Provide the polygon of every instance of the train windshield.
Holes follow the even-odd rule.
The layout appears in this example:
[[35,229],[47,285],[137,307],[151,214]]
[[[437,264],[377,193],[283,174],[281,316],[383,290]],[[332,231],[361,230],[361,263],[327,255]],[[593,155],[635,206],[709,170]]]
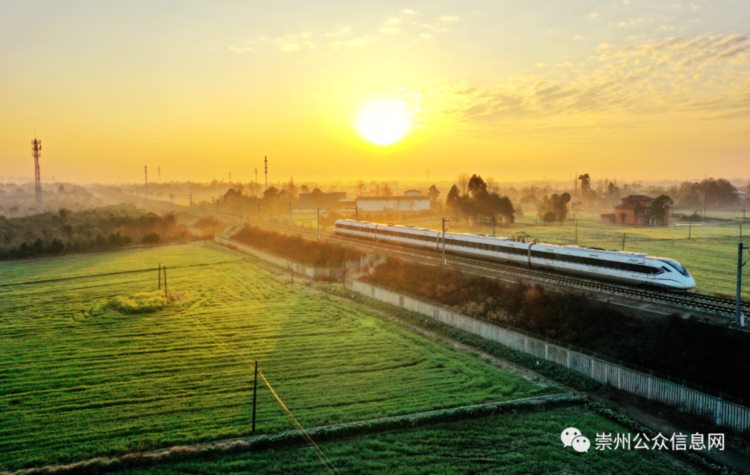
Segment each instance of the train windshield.
[[658,259],[661,261],[667,264],[671,267],[678,271],[682,275],[687,277],[689,275],[687,270],[680,264],[678,262],[671,259]]

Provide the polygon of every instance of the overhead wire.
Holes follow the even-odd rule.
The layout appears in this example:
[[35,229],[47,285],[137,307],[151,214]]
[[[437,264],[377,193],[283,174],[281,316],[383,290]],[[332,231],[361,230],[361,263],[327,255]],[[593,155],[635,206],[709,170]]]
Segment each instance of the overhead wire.
[[[299,421],[284,402],[268,380],[262,371],[258,368],[258,374],[263,382],[279,405],[286,414],[296,428],[303,436],[306,442],[312,447],[315,452],[317,457],[330,473],[337,474],[339,473],[333,464]],[[230,352],[235,351],[223,342],[208,328],[196,317],[195,319],[198,327],[221,347]],[[245,357],[239,356],[245,363],[250,364],[254,362]]]

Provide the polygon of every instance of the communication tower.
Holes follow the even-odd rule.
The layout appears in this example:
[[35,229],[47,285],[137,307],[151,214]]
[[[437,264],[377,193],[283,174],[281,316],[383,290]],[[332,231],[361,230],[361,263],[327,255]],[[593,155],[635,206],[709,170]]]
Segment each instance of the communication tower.
[[41,178],[39,160],[42,148],[41,140],[39,140],[35,137],[32,141],[32,148],[34,161],[35,171],[35,189],[36,205],[41,208],[42,202],[42,197]]

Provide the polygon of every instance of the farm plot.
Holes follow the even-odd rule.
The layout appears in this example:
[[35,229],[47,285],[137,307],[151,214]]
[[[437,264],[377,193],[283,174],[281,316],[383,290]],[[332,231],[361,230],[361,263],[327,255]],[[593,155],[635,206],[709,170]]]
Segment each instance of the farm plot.
[[[398,430],[323,443],[320,447],[340,473],[549,473],[599,474],[604,473],[646,473],[651,474],[700,473],[690,466],[674,459],[665,452],[623,449],[596,451],[593,445],[588,453],[577,453],[561,445],[560,432],[570,426],[577,427],[594,442],[596,433],[628,433],[626,429],[582,407],[528,413],[506,414],[485,418],[438,424],[419,428]],[[228,454],[214,454],[200,458],[165,463],[151,467],[118,471],[117,475],[139,475],[156,471],[165,474],[210,474],[233,473],[277,474],[325,473],[325,468],[309,447],[289,447],[280,449]]]
[[[494,400],[503,400],[552,392],[464,353],[458,352],[337,301],[289,284],[257,266],[227,253],[196,244],[0,264],[0,470],[87,458],[91,456],[249,434],[251,413],[252,361],[259,360],[262,369],[303,425],[310,426],[378,417]],[[291,428],[288,420],[263,387],[258,394],[258,431],[269,432]],[[147,302],[156,299],[157,272],[112,274],[118,271],[155,267],[159,263],[169,266],[169,289],[177,299],[151,308],[137,307],[144,292]],[[89,274],[108,274],[88,278],[62,279]]]

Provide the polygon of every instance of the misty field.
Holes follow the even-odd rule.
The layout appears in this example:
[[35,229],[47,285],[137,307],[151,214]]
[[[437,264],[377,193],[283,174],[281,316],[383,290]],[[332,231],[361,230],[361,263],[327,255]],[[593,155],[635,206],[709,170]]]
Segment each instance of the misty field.
[[[669,227],[634,227],[602,224],[597,213],[579,212],[576,238],[576,224],[571,218],[563,224],[539,224],[534,214],[525,215],[511,226],[497,226],[496,236],[523,236],[527,239],[537,239],[542,242],[557,244],[574,244],[616,250],[624,249],[628,251],[673,258],[682,263],[694,276],[699,292],[734,296],[735,291],[737,259],[737,244],[739,240],[739,228],[737,224],[695,223],[691,227],[681,222]],[[449,224],[450,231],[479,233],[491,235],[493,227],[486,225],[471,225],[461,221],[454,221]],[[409,219],[407,224],[435,229],[440,229],[440,217]],[[745,226],[744,241],[746,245],[750,244],[750,226]],[[750,285],[744,285],[743,290],[744,299],[750,300]],[[736,213],[725,212],[725,218]]]
[[[566,427],[575,426],[594,441],[595,433],[624,433],[628,430],[582,407],[573,407],[526,413],[507,414],[359,436],[348,439],[322,443],[321,448],[340,473],[392,473],[407,474],[430,473],[577,473],[596,474],[607,473],[682,474],[701,473],[685,463],[673,459],[665,452],[636,450],[596,451],[593,445],[588,453],[580,454],[562,446],[559,433]],[[118,475],[140,475],[157,471],[164,474],[190,473],[195,474],[242,473],[275,474],[325,473],[324,467],[309,447],[289,447],[262,451],[213,455],[158,465],[153,467],[118,471]]]
[[[552,392],[466,354],[451,349],[329,297],[287,282],[287,274],[275,274],[229,253],[196,244],[0,264],[0,470],[198,441],[245,435],[250,433],[252,362],[259,359],[261,368],[302,424],[309,426],[372,418],[487,401],[504,400]],[[290,429],[291,424],[263,387],[258,395],[258,431],[266,432]],[[121,273],[168,265],[168,281],[172,299],[167,300],[157,291],[157,271]]]

